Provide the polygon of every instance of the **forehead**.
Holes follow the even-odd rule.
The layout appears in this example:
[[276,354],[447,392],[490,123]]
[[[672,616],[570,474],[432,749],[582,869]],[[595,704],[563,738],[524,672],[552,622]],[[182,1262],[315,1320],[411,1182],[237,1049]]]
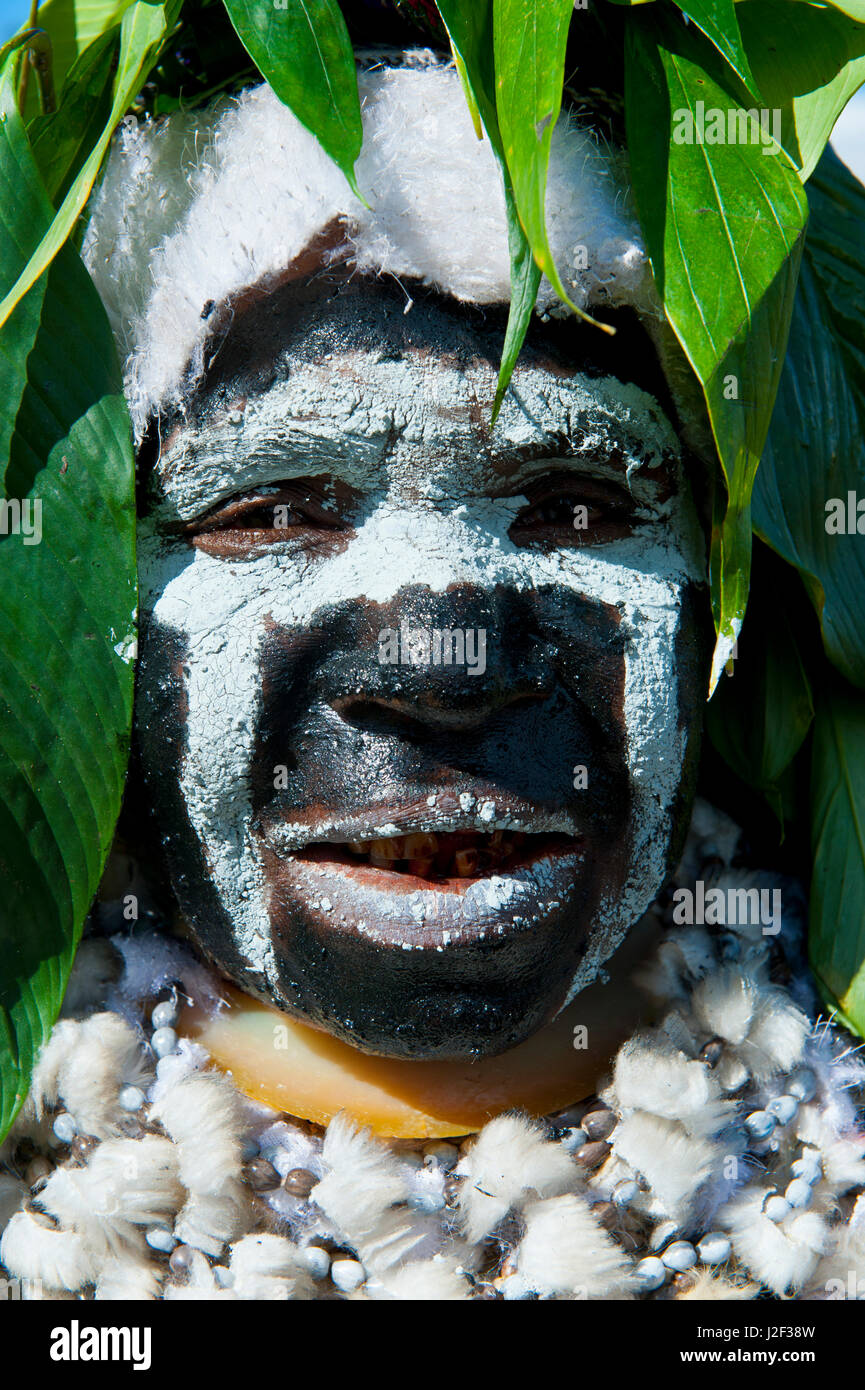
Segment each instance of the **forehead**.
[[666,392],[650,344],[636,320],[621,314],[615,338],[572,321],[533,325],[495,427],[490,425],[505,325],[503,312],[473,310],[419,290],[416,300],[390,278],[373,281],[322,276],[301,286],[287,285],[215,314],[206,372],[182,416],[168,422],[153,480],[156,494],[179,516],[266,475],[285,477],[329,473],[361,489],[386,482],[392,493],[445,499],[456,491],[494,493],[552,459],[591,464],[595,470],[660,477],[665,482],[679,445],[660,402]]

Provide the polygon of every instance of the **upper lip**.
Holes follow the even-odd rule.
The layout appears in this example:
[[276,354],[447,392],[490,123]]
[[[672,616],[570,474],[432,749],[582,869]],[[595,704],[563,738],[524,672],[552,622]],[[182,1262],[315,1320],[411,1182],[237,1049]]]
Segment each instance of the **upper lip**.
[[477,792],[430,790],[429,795],[398,807],[390,803],[350,815],[337,817],[323,816],[317,811],[293,811],[278,818],[268,815],[263,826],[264,837],[276,855],[290,855],[316,843],[341,843],[379,839],[421,832],[479,831],[488,833],[498,829],[535,834],[562,834],[577,838],[584,837],[586,824],[567,808],[539,808],[509,794],[485,788]]

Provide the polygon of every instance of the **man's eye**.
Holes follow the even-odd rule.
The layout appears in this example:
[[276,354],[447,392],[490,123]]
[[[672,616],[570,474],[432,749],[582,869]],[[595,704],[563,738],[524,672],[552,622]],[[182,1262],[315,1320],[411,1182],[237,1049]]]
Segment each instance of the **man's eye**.
[[185,528],[185,533],[193,538],[194,543],[204,548],[217,548],[230,542],[234,549],[244,545],[267,543],[302,535],[310,540],[324,533],[338,532],[346,529],[346,524],[336,510],[313,491],[296,485],[256,491],[230,500],[204,517],[193,522]]
[[633,521],[633,502],[629,494],[616,485],[602,480],[563,475],[545,478],[523,490],[530,501],[517,516],[510,529],[510,537],[517,545],[574,545],[595,544],[627,534]]

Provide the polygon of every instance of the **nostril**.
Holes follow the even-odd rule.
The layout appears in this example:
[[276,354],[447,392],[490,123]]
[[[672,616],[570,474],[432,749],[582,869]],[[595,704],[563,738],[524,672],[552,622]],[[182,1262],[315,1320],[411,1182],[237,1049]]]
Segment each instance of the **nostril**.
[[540,691],[535,693],[528,693],[516,696],[514,698],[502,703],[508,713],[519,713],[530,708],[535,706],[548,698],[548,692],[544,691]]
[[468,732],[495,719],[520,713],[545,700],[547,695],[541,692],[515,694],[511,697],[490,693],[488,698],[464,703],[444,704],[437,701],[427,692],[422,698],[412,699],[399,697],[364,699],[353,698],[332,701],[332,706],[346,724],[369,733],[402,737],[418,741],[442,732]]
[[388,702],[370,700],[352,699],[344,701],[334,701],[333,706],[345,723],[360,730],[379,735],[399,734],[403,736],[417,738],[430,731],[424,719]]

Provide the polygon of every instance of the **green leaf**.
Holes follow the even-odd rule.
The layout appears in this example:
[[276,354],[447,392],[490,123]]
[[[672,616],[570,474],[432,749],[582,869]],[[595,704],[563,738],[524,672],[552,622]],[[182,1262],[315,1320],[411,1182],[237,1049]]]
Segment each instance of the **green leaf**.
[[561,281],[550,250],[545,221],[546,188],[552,135],[561,108],[566,47],[574,0],[493,0],[493,42],[495,66],[495,101],[505,161],[510,177],[516,209],[535,259],[561,299],[582,318],[593,321],[571,301]]
[[[865,538],[856,532],[856,499],[865,499],[865,225],[865,188],[828,149],[809,185],[811,211],[791,335],[769,438],[754,491],[754,525],[759,535],[801,572],[821,620],[825,649],[831,661],[852,683],[865,688]],[[853,533],[826,531],[836,509],[827,506],[835,498],[847,516],[849,492],[853,493]]]
[[87,48],[103,34],[119,25],[125,12],[134,0],[47,0],[38,10],[38,25],[49,33],[52,46],[52,66],[56,93],[59,99],[72,68]]
[[439,8],[455,53],[460,60],[472,100],[470,104],[479,114],[501,169],[508,223],[511,281],[511,296],[507,328],[492,415],[494,424],[522,347],[537,297],[541,274],[517,212],[510,175],[505,158],[496,105],[495,89],[492,0],[478,0],[469,7],[456,0],[440,0]]
[[738,88],[731,88],[712,48],[691,28],[632,21],[626,40],[626,114],[631,173],[641,225],[665,312],[702,386],[727,489],[726,511],[716,517],[712,549],[712,583],[717,639],[710,686],[713,691],[738,635],[747,600],[750,565],[750,497],[775,398],[792,308],[808,202],[790,158],[741,112],[749,141],[711,144],[697,140],[700,101],[705,112],[738,113]]
[[[0,551],[0,920],[0,1137],[24,1100],[34,1059],[56,1019],[83,920],[99,881],[122,796],[132,707],[133,674],[128,651],[135,613],[134,468],[128,420],[111,333],[99,298],[75,251],[68,245],[0,331],[0,362],[14,364],[24,381],[9,438],[9,413],[4,418],[8,458]],[[0,274],[7,283],[15,278],[53,214],[26,148],[7,70],[0,98],[4,118],[0,135],[0,187],[16,186],[21,200],[6,199],[0,226]],[[38,322],[29,349],[17,330],[17,315],[38,303]]]
[[[827,0],[827,8],[837,10],[861,23],[865,23],[865,0]],[[805,3],[807,0],[796,0],[796,3]]]
[[[18,114],[13,82],[8,74],[0,90],[0,264],[13,266],[28,259],[38,243],[44,205],[44,193],[33,165],[28,143]],[[45,290],[45,280],[36,284],[16,307],[0,336],[0,487],[4,480],[16,418],[27,381],[26,365],[38,331]]]
[[495,99],[495,79],[493,37],[493,0],[478,0],[469,7],[461,0],[441,0],[438,8],[446,27],[453,51],[461,63],[472,98],[497,157],[503,162],[503,150]]
[[747,89],[759,100],[760,91],[746,53],[733,0],[673,0],[678,8],[704,33],[730,65]]
[[181,0],[168,0],[164,3],[150,3],[146,0],[137,0],[125,13],[122,20],[119,64],[114,86],[114,98],[110,115],[97,143],[82,166],[60,208],[26,266],[0,303],[0,329],[4,325],[15,306],[45,271],[66,241],[86,203],[114,131],[151,67],[168,32],[173,26],[180,8]]
[[460,79],[461,85],[476,135],[480,141],[483,137],[483,126],[479,110],[473,92],[465,64],[457,51],[451,46],[452,56]]
[[815,717],[811,775],[813,872],[811,886],[809,945],[812,967],[825,993],[860,1035],[865,1035],[865,810],[865,699],[836,676],[821,692]]
[[743,37],[767,107],[781,110],[781,142],[801,172],[803,182],[811,177],[841,111],[865,80],[865,24],[856,22],[838,10],[789,0],[748,0],[736,7]]
[[58,110],[50,115],[39,115],[28,124],[28,134],[45,189],[53,202],[68,191],[68,186],[81,167],[109,118],[112,98],[112,72],[118,27],[103,35],[86,49],[75,63]]
[[[791,584],[780,582],[777,570],[784,568],[775,560],[775,567],[760,576],[764,583],[755,584],[733,660],[706,711],[706,729],[714,745],[741,780],[768,796],[776,810],[780,803],[779,782],[806,738],[813,718],[813,698],[799,639],[800,617],[796,612],[797,602],[807,606],[806,596],[790,593]],[[801,590],[797,577],[787,570],[793,584]]]
[[346,25],[336,0],[283,0],[278,7],[269,0],[225,0],[227,12],[243,45],[277,96],[318,140],[345,175],[353,192],[363,201],[356,182],[354,166],[360,152],[363,135],[354,56]]

